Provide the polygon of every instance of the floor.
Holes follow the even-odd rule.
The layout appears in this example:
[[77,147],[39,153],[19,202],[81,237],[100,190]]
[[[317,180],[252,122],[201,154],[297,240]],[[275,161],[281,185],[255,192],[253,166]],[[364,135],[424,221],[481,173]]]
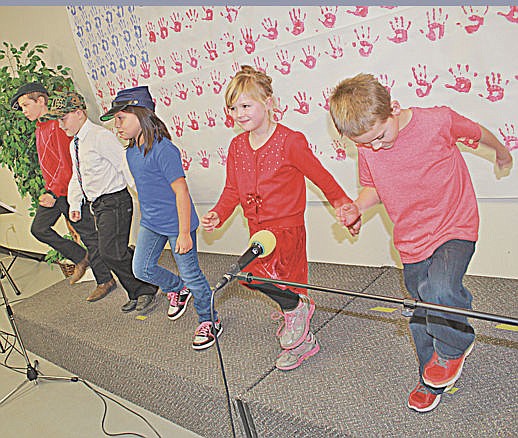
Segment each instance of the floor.
[[[72,382],[68,380],[51,381],[39,377],[34,381],[27,380],[27,361],[20,352],[2,353],[0,348],[0,400],[15,390],[0,406],[0,435],[4,438],[50,437],[55,438],[93,438],[107,436],[102,429],[104,408],[102,399],[83,382]],[[199,438],[199,436],[129,402],[86,382],[91,386],[107,395],[142,416],[150,425],[133,413],[108,400],[108,409],[105,421],[105,429],[110,433],[125,433],[130,436],[173,438]],[[65,278],[59,267],[19,257],[9,269],[10,276],[22,295],[16,295],[7,278],[1,280],[4,292],[11,308],[15,327],[16,325],[16,301],[26,298]],[[36,363],[41,376],[71,377],[69,372],[29,352],[28,359],[33,367]],[[8,316],[3,297],[0,295],[0,330],[6,333],[13,333],[12,322]],[[9,256],[1,255],[0,259],[6,268],[12,263]],[[14,339],[4,334],[0,339],[0,344],[5,346],[6,339]],[[18,371],[7,368],[5,364],[11,367],[16,367]],[[20,389],[14,390],[20,385]]]

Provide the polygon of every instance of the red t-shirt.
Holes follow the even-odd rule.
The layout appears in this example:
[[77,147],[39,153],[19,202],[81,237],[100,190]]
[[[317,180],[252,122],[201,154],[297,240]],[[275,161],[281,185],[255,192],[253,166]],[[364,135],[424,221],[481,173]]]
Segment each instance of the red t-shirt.
[[477,241],[479,220],[477,202],[468,169],[460,151],[456,145],[457,139],[463,137],[474,140],[476,148],[481,136],[480,126],[445,106],[430,108],[412,108],[412,117],[408,125],[401,130],[393,146],[389,149],[381,149],[377,151],[367,147],[358,147],[358,162],[361,185],[375,188],[389,215],[394,224],[393,238],[403,263],[415,263],[430,257],[437,247],[452,239]]
[[58,120],[51,120],[49,121],[36,123],[36,144],[40,166],[45,183],[45,189],[52,192],[57,196],[67,196],[68,186],[72,173],[72,164],[70,152],[70,144],[71,138],[60,128]]

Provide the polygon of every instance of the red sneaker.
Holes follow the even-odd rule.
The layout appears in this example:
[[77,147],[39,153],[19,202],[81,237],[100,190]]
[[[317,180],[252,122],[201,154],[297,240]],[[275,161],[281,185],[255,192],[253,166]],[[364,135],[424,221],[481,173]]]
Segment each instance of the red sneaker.
[[453,385],[459,377],[460,377],[465,360],[472,350],[474,343],[474,341],[462,356],[457,359],[453,359],[447,360],[440,357],[434,352],[429,362],[425,366],[423,370],[423,381],[428,385],[435,388],[440,388]]
[[426,387],[419,382],[412,392],[410,393],[408,401],[408,407],[416,411],[421,412],[428,412],[434,409],[439,403],[441,399],[441,394],[434,394],[430,392]]

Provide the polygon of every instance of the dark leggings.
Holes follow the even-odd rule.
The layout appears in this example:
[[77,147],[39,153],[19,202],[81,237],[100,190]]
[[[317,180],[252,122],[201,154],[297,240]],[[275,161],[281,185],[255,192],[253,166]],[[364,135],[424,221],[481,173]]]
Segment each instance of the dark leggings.
[[283,312],[288,311],[292,311],[297,307],[299,300],[299,295],[295,293],[288,289],[282,289],[272,284],[262,283],[257,284],[247,284],[246,286],[252,289],[258,290],[266,295],[277,303],[278,303],[280,307]]

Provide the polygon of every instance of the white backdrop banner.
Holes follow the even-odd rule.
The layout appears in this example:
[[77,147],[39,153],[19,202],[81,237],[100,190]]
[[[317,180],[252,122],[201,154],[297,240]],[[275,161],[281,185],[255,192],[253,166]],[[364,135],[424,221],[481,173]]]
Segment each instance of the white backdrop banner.
[[[518,6],[456,6],[307,6],[245,6],[197,7],[69,6],[68,13],[76,43],[100,109],[107,110],[118,90],[147,84],[156,100],[156,112],[169,128],[175,144],[180,148],[191,194],[195,202],[215,202],[224,186],[226,155],[230,139],[240,131],[226,112],[224,101],[225,88],[241,64],[248,64],[263,70],[273,78],[274,93],[279,100],[274,119],[306,134],[314,152],[352,197],[359,192],[355,146],[339,138],[328,115],[328,99],[332,89],[340,80],[361,72],[372,73],[387,87],[403,107],[447,105],[491,130],[517,159],[518,141],[518,54]],[[495,172],[491,151],[481,149],[476,151],[463,150],[479,198],[518,198],[518,174],[515,169],[507,176]],[[321,199],[320,192],[309,188],[309,201]]]

